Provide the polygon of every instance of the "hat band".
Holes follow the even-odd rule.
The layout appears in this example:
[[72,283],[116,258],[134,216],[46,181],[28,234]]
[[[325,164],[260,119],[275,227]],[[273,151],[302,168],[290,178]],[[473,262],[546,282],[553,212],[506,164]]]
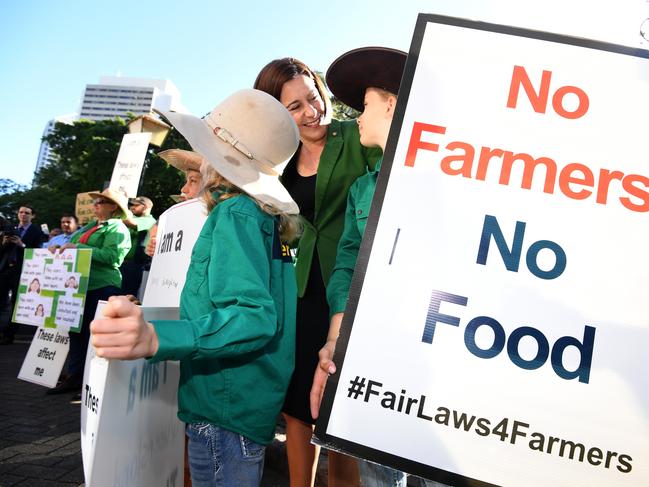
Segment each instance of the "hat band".
[[230,145],[245,156],[250,160],[254,160],[257,164],[261,165],[261,170],[265,173],[277,177],[282,175],[275,170],[273,165],[254,156],[251,151],[228,130],[225,128],[216,126],[211,120],[209,114],[205,118],[207,125],[212,129],[215,136],[224,142]]

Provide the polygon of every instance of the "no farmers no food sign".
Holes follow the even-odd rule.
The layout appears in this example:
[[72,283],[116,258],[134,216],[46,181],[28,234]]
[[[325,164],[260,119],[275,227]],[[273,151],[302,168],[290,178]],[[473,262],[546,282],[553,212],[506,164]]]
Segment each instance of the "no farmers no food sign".
[[649,486],[649,382],[646,365],[649,342],[649,149],[646,118],[649,111],[649,52],[615,45],[503,26],[421,14],[415,32],[381,174],[355,275],[335,360],[339,371],[329,379],[315,436],[322,444],[451,485],[554,486]]

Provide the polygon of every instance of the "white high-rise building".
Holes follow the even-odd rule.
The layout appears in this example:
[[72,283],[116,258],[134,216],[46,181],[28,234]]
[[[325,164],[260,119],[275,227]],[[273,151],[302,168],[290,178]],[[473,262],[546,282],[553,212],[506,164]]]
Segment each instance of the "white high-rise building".
[[152,108],[182,112],[187,112],[180,100],[180,92],[170,80],[166,80],[112,76],[104,76],[99,79],[99,84],[88,84],[85,88],[81,104],[79,118],[97,121],[118,117],[126,118],[128,113],[139,115],[150,113]]
[[[113,76],[102,76],[97,84],[89,84],[85,87],[80,108],[79,114],[66,115],[50,120],[46,125],[43,136],[49,135],[52,131],[56,122],[71,123],[80,119],[98,121],[121,117],[126,119],[129,113],[136,115],[149,114],[153,108],[164,110],[170,110],[187,114],[187,109],[182,105],[178,88],[169,80]],[[35,174],[43,167],[54,159],[55,155],[47,143],[42,141],[35,170]]]
[[[36,174],[42,167],[51,162],[57,157],[52,151],[48,143],[44,140],[42,140],[34,173]],[[77,113],[70,114],[59,116],[47,122],[42,137],[44,137],[51,134],[54,128],[56,122],[71,124],[79,118]]]

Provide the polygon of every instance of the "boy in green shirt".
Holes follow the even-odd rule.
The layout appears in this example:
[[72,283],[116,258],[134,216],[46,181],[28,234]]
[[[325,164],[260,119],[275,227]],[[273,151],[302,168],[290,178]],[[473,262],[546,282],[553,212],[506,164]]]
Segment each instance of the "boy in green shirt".
[[[397,95],[407,55],[403,52],[392,49],[377,47],[369,47],[349,51],[334,61],[327,73],[327,83],[335,97],[362,113],[358,120],[361,144],[366,147],[380,147],[384,152],[397,101]],[[333,356],[343,317],[353,273],[365,228],[382,161],[378,160],[374,169],[357,179],[350,189],[348,196],[343,233],[338,244],[335,267],[327,287],[327,297],[330,309],[331,319],[326,345],[319,351],[319,363],[315,373],[310,399],[313,418],[318,416],[322,396],[328,375],[336,372]],[[388,486],[406,486],[407,480],[405,473],[367,461],[359,461],[362,483],[371,487]],[[416,479],[428,486],[444,486],[435,482]]]

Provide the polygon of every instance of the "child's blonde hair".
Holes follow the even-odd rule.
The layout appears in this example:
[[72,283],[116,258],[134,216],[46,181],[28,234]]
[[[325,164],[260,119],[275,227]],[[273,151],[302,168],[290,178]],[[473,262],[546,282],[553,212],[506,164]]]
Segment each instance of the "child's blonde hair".
[[[205,202],[209,213],[220,202],[240,194],[247,194],[224,177],[207,162],[203,162],[200,169],[202,177],[202,182],[198,197]],[[281,211],[271,205],[262,202],[249,195],[252,199],[253,198],[263,211],[268,214],[279,217],[279,222],[280,240],[285,243],[292,243],[301,235],[302,227],[298,215],[291,215]],[[213,192],[219,191],[218,199],[214,199]]]

